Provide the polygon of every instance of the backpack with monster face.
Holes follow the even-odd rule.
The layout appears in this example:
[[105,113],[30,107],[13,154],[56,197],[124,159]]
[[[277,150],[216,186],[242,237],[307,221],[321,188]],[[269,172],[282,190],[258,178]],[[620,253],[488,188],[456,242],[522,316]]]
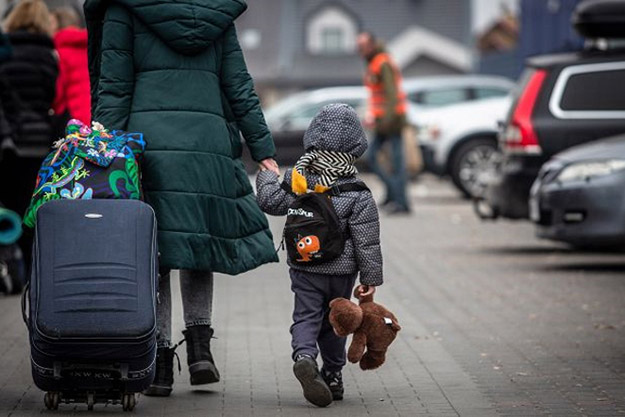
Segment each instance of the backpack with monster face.
[[[325,263],[335,259],[342,255],[347,237],[341,229],[341,224],[331,199],[343,192],[368,190],[367,186],[361,182],[335,186],[324,192],[309,192],[304,194],[296,195],[295,199],[288,209],[284,231],[283,240],[289,258],[292,263],[298,264],[315,265]],[[289,192],[292,192],[290,185],[282,182],[282,188]]]

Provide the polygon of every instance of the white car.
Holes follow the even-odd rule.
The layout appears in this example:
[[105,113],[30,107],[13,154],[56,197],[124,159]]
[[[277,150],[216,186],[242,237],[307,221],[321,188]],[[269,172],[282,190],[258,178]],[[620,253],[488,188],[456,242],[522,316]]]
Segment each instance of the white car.
[[500,160],[500,155],[497,149],[498,122],[504,120],[512,102],[511,95],[451,105],[433,109],[427,109],[412,115],[418,127],[418,137],[424,156],[426,169],[440,175],[449,175],[456,186],[468,197],[480,197],[484,191],[484,187]]
[[507,96],[515,86],[514,82],[504,77],[485,75],[445,75],[443,76],[428,76],[405,79],[403,84],[408,100],[420,109],[427,109],[467,102],[478,101],[491,98]]

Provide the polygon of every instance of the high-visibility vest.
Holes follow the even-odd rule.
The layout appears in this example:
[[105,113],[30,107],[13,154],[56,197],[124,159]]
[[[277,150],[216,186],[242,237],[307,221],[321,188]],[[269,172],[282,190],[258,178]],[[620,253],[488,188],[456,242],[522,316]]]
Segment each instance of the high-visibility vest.
[[402,87],[402,76],[397,66],[386,52],[379,53],[369,62],[364,82],[369,91],[369,102],[368,111],[370,116],[374,118],[381,118],[385,116],[387,98],[385,93],[383,84],[381,78],[381,71],[383,64],[389,64],[393,71],[396,90],[398,95],[395,110],[398,115],[405,115],[407,106],[405,94]]

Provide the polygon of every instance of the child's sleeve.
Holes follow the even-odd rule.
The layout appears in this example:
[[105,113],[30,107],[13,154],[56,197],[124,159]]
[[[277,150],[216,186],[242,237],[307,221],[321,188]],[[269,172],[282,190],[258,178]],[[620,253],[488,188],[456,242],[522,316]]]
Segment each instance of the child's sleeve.
[[[288,208],[294,199],[292,195],[281,188],[278,175],[272,171],[266,170],[264,171],[260,171],[256,179],[257,195],[257,201],[262,211],[268,214],[278,216],[287,215]],[[288,181],[289,176],[288,173],[285,177],[285,181]]]
[[354,247],[356,259],[360,273],[360,281],[362,285],[380,286],[383,282],[383,261],[380,243],[380,225],[378,212],[376,204],[370,192],[360,192],[360,194],[348,223]]

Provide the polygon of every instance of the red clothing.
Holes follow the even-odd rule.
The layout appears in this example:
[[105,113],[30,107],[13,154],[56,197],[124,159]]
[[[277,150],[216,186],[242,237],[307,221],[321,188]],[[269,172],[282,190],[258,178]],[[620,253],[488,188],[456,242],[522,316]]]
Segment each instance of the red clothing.
[[80,120],[87,125],[91,125],[91,109],[90,86],[87,52],[87,30],[74,27],[67,27],[57,32],[54,37],[54,43],[59,55],[59,75],[57,81],[56,96],[53,107],[56,114],[62,114],[67,111],[72,117]]

